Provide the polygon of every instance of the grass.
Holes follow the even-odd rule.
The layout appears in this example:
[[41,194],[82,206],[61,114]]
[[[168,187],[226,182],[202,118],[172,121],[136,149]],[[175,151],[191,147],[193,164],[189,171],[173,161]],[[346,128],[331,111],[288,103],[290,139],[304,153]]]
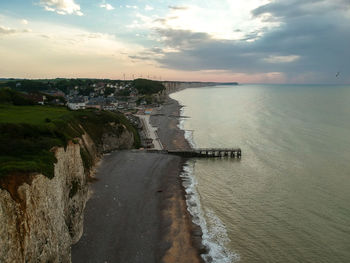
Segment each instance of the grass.
[[39,106],[41,105],[33,106],[15,106],[10,104],[6,105],[2,104],[4,105],[0,105],[0,123],[23,123],[35,125],[40,125],[45,124],[47,118],[48,119],[53,120],[57,120],[61,119],[65,116],[75,115],[65,107],[61,107]]
[[[36,172],[41,173],[52,179],[54,175],[54,164],[56,160],[53,152],[49,151],[55,146],[66,146],[70,139],[74,142],[74,138],[80,137],[86,131],[90,136],[96,145],[102,145],[102,135],[106,132],[112,132],[112,127],[108,123],[113,122],[119,125],[117,130],[118,136],[124,131],[124,127],[134,134],[136,148],[139,143],[139,138],[138,133],[122,114],[107,112],[100,112],[92,110],[76,111],[71,111],[63,107],[39,106],[16,106],[8,104],[0,105],[0,176],[6,176],[10,174],[26,174]],[[82,149],[81,154],[83,160],[85,171],[89,170],[92,164],[92,158],[86,150]]]

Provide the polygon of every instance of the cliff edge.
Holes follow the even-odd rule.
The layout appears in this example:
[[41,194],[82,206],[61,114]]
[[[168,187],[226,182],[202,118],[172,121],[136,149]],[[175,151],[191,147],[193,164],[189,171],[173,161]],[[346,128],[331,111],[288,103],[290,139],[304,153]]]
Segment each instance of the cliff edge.
[[89,183],[93,169],[103,152],[111,151],[117,149],[129,149],[133,147],[135,140],[133,131],[123,123],[106,120],[103,130],[100,126],[99,131],[92,130],[93,124],[83,124],[79,127],[82,132],[79,136],[69,140],[63,146],[55,146],[50,149],[56,159],[53,165],[53,176],[37,172],[30,172],[26,173],[21,170],[14,170],[5,176],[0,176],[0,262],[71,262],[71,245],[79,240],[83,232],[83,225],[84,209],[88,199]]

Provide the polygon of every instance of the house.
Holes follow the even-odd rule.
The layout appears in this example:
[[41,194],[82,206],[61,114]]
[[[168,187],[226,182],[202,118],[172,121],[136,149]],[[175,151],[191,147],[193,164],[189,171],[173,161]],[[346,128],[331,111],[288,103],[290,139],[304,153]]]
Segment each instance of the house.
[[45,104],[46,97],[47,96],[36,93],[29,93],[31,94],[27,94],[24,96],[38,104],[43,105]]
[[79,93],[79,91],[77,90],[70,90],[69,92],[69,96],[77,96]]
[[136,90],[132,90],[130,93],[130,97],[135,97],[139,94],[138,93]]
[[105,103],[108,104],[112,104],[117,106],[118,102],[117,101],[114,97],[108,97],[106,98],[105,99]]
[[68,102],[67,105],[69,109],[74,110],[85,109],[86,107],[86,103],[84,102],[76,102],[78,103],[72,102]]
[[102,88],[106,85],[105,84],[104,82],[98,82],[97,85],[97,87]]
[[103,106],[103,110],[113,111],[117,110],[117,107],[115,105],[111,104],[107,104]]
[[146,115],[150,115],[152,113],[153,109],[145,109],[145,111],[144,111]]
[[63,106],[65,104],[63,102],[58,99],[55,99],[51,101],[50,104],[59,106]]
[[136,102],[129,102],[128,104],[128,108],[131,109],[133,109],[137,107],[137,106]]
[[84,109],[86,108],[86,104],[82,98],[74,98],[69,101],[68,100],[67,106],[69,109],[74,110]]
[[41,92],[51,96],[62,97],[66,96],[65,95],[65,93],[60,90],[54,89],[56,90],[49,90]]
[[101,105],[91,101],[90,101],[86,103],[86,108],[92,108],[96,109],[101,110],[102,106]]
[[125,102],[118,102],[118,107],[116,108],[120,109],[124,109],[127,108],[127,103]]

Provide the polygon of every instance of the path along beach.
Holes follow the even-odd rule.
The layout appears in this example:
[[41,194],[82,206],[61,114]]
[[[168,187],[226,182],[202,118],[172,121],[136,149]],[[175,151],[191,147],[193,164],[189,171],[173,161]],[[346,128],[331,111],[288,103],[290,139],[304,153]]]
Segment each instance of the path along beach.
[[[80,241],[72,247],[72,263],[89,262],[170,262],[203,262],[200,253],[206,249],[201,245],[201,229],[193,224],[186,205],[185,193],[180,176],[185,161],[181,157],[146,152],[137,150],[119,151],[104,156],[96,174],[97,182],[92,184],[92,195],[85,208],[84,232]],[[190,147],[184,136],[184,132],[178,128],[178,119],[180,107],[176,101],[169,98],[156,114],[150,117],[150,122],[153,126],[158,128],[157,133],[161,143],[156,145],[165,149],[189,149]]]

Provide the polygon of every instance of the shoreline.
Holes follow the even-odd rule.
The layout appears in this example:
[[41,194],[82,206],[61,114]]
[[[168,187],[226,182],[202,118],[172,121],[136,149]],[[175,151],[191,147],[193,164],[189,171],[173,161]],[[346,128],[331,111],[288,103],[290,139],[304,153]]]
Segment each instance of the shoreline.
[[179,122],[180,111],[182,107],[176,100],[172,99],[167,95],[166,101],[162,104],[161,108],[156,110],[156,113],[151,115],[150,119],[150,123],[153,127],[157,127],[157,131],[159,139],[162,143],[164,149],[171,150],[183,149],[188,150],[192,148],[190,144],[185,137],[185,131],[181,130],[178,126]]
[[[170,201],[176,196],[178,183],[177,175],[181,170],[183,163],[181,157],[162,154],[155,154],[137,150],[114,151],[104,156],[96,174],[96,180],[91,186],[92,195],[86,206],[84,214],[84,232],[79,242],[72,246],[72,263],[101,262],[123,262],[127,263],[142,262],[147,263],[164,262],[162,259],[171,246],[171,240],[164,239],[172,222],[163,216],[163,211],[178,206]],[[185,243],[184,251],[180,254],[191,262],[200,262],[192,260],[195,251],[191,250]],[[187,262],[185,259],[177,262]]]
[[[114,151],[103,157],[96,173],[96,181],[89,186],[92,193],[84,212],[84,232],[79,242],[72,246],[72,263],[89,262],[142,262],[146,263],[161,262],[167,263],[180,262],[203,263],[204,260],[201,255],[206,253],[207,249],[202,243],[202,232],[201,227],[193,223],[186,201],[186,190],[183,184],[185,180],[181,177],[186,163],[186,159],[176,156],[164,154],[151,153],[141,150]],[[157,111],[162,114],[151,115],[150,120],[151,127],[157,128],[157,134],[164,149],[191,149],[190,145],[185,138],[184,133],[178,126],[181,107],[178,102],[167,96],[166,102]]]
[[[165,149],[169,150],[182,149],[191,149],[192,147],[185,137],[185,131],[179,128],[180,121],[179,119],[182,107],[179,102],[171,98],[167,95],[166,101],[161,108],[157,110],[156,114],[151,115],[150,122],[151,126],[158,127],[158,135],[161,142]],[[196,251],[198,262],[205,262],[201,255],[208,252],[207,248],[202,241],[202,231],[201,227],[193,222],[193,218],[188,209],[186,194],[186,189],[184,185],[186,179],[181,176],[184,172],[184,168],[186,164],[187,160],[182,157],[182,168],[176,179],[179,181],[179,187],[172,192],[178,193],[177,204],[182,211],[184,220],[180,218],[170,214],[165,211],[164,217],[170,217],[174,221],[185,221],[185,229],[181,229],[180,231],[186,231],[190,236],[191,241],[188,245],[192,246]],[[174,227],[169,229],[168,236],[169,234],[169,239],[173,239],[174,245],[166,253],[164,259],[172,259],[170,260],[164,260],[164,262],[182,262],[184,261],[174,260],[173,255],[179,252],[177,248],[179,241],[175,233],[176,231],[175,227],[180,227],[178,222]]]

